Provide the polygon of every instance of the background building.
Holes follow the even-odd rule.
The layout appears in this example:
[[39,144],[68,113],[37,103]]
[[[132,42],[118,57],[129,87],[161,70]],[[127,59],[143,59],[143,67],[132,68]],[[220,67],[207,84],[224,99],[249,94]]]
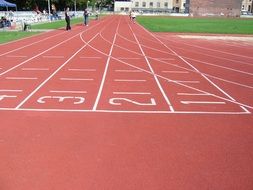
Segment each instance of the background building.
[[243,0],[242,3],[242,11],[246,13],[253,13],[253,7],[252,9],[253,5],[253,0]]
[[114,11],[119,12],[127,12],[130,10],[139,11],[137,12],[146,13],[172,13],[174,12],[181,13],[185,12],[185,0],[131,0],[133,1],[127,0],[115,0],[114,9]]
[[230,16],[235,17],[240,16],[241,10],[242,1],[240,0],[190,0],[190,14],[192,14],[194,16]]
[[115,0],[114,11],[119,12],[128,12],[129,10],[133,10],[137,11],[141,13],[189,13],[193,16],[216,16],[235,17],[240,17],[242,6],[244,10],[252,12],[252,0],[243,0],[243,6],[242,4],[242,0],[131,0]]

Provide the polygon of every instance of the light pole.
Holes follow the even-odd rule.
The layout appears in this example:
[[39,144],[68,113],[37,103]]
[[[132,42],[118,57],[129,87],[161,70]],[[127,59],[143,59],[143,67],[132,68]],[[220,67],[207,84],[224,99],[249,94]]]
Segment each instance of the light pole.
[[87,5],[86,6],[88,10],[88,5],[89,1],[87,1]]
[[50,0],[48,0],[48,12],[49,18],[48,16],[49,20],[50,21],[51,21],[50,17],[51,13],[50,8]]
[[76,18],[76,0],[74,2],[75,15]]

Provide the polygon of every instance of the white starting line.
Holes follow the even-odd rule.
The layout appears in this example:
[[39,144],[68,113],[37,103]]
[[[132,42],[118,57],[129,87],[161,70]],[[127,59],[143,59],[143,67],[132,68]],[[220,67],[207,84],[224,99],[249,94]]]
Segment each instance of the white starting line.
[[85,94],[88,92],[86,91],[74,91],[60,90],[50,90],[51,93],[67,93],[80,94]]
[[7,77],[4,79],[13,80],[36,80],[39,78],[35,77]]
[[135,80],[131,79],[133,80],[127,79],[114,79],[115,82],[145,82],[148,80],[136,80],[138,79]]
[[182,104],[188,104],[186,105],[193,104],[227,104],[224,102],[216,102],[202,101],[181,101]]
[[75,71],[88,72],[94,72],[97,70],[95,69],[80,69],[76,68],[78,69],[68,69],[68,71]]
[[115,70],[115,72],[120,72],[133,73],[139,73],[143,71],[140,70]]
[[149,95],[152,93],[146,92],[113,92],[113,94],[118,95]]
[[60,80],[67,81],[93,81],[94,79],[80,78],[60,78]]
[[50,69],[48,68],[23,68],[20,70],[27,71],[47,71]]

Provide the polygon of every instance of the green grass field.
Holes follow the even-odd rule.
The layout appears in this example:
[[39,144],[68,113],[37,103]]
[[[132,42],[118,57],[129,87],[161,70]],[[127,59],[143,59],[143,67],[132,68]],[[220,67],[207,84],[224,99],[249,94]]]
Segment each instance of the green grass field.
[[145,16],[138,16],[137,21],[142,25],[149,30],[153,32],[169,32],[192,33],[202,33],[225,34],[253,34],[253,19],[244,19],[234,18],[236,19],[228,18],[229,19],[223,18],[188,18],[182,17],[184,18],[172,17],[161,17],[155,16],[157,17]]
[[[32,25],[32,29],[56,29],[61,28],[66,26],[66,23],[64,19],[62,20],[51,22],[40,24],[36,24]],[[79,18],[71,19],[71,25],[72,25],[76,24],[81,23],[83,22],[83,18],[81,17]]]
[[[40,33],[38,32],[33,32],[15,31],[2,31],[4,32],[0,32],[0,44],[3,43],[9,42],[15,40],[26,37],[34,35]],[[55,29],[61,28],[66,26],[66,24],[65,20],[58,20],[60,21],[48,22],[50,23],[34,24],[32,26],[32,30]],[[80,18],[71,19],[71,25],[72,25],[84,22],[82,17]]]
[[16,31],[14,32],[2,31],[4,32],[0,32],[0,44],[3,43],[9,42],[15,40],[19,39],[33,35],[38,34],[38,32],[20,32]]

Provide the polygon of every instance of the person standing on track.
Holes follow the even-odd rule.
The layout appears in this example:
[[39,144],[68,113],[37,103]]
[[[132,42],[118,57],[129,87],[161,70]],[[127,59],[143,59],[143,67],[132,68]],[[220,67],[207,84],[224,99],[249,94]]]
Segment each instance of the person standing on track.
[[87,8],[84,10],[84,25],[87,26],[88,26],[89,18],[89,12]]
[[66,30],[71,30],[70,21],[69,7],[68,6],[65,10],[65,14],[66,26]]
[[133,22],[134,23],[135,23],[136,15],[136,14],[133,10],[131,13],[131,18]]

